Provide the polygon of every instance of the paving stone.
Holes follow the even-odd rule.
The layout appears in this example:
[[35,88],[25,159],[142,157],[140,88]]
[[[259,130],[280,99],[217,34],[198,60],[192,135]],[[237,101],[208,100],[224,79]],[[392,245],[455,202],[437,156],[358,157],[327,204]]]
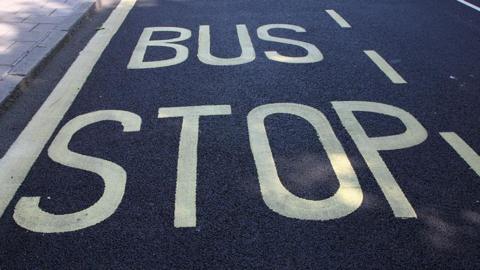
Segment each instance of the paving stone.
[[26,56],[22,58],[20,62],[15,65],[13,69],[9,72],[9,74],[14,75],[18,75],[25,76],[39,64],[48,54],[49,48],[45,47],[36,47],[29,51],[26,55]]
[[68,16],[63,20],[61,24],[60,24],[55,28],[58,30],[66,31],[76,24],[80,19],[81,18],[78,13],[74,13],[69,16]]
[[14,15],[5,15],[1,17],[0,18],[0,22],[7,22],[11,23],[20,22],[24,21],[26,18],[22,16],[18,16],[13,14]]
[[16,33],[5,38],[5,40],[11,40],[20,42],[24,42],[28,41],[33,42],[37,42],[41,41],[49,34],[48,32],[30,31],[23,31]]
[[58,9],[62,9],[69,8],[71,5],[64,3],[67,1],[63,0],[59,0],[55,1],[49,1],[43,5],[45,6],[43,7]]
[[80,5],[76,8],[74,13],[70,14],[57,28],[58,30],[62,30],[66,31],[69,29],[78,22],[85,13],[92,8],[93,4],[93,2],[85,2]]
[[14,24],[15,31],[30,31],[38,25],[39,24],[31,23],[18,23]]
[[16,42],[6,50],[5,49],[4,53],[0,54],[0,65],[13,65],[29,52],[28,51],[32,49],[32,48],[35,44],[35,42]]
[[47,0],[45,1],[49,4],[53,4],[56,3],[65,5],[67,2],[67,0]]
[[6,23],[1,23],[0,21],[0,37],[2,37],[2,35],[11,31],[12,30],[12,26],[11,25]]
[[30,71],[40,64],[42,60],[46,58],[50,53],[53,48],[68,34],[64,31],[57,31],[52,33],[43,41],[39,45],[34,48],[23,58],[22,58],[20,62],[16,64],[9,74],[16,75],[20,75],[24,76],[28,75]]
[[32,16],[48,16],[52,14],[56,9],[52,8],[41,8],[41,9],[33,11],[29,14]]
[[14,91],[17,86],[24,78],[23,76],[7,75],[9,76],[5,76],[3,80],[0,80],[0,100],[3,101]]
[[11,69],[12,67],[10,66],[0,65],[0,80],[3,80],[3,77],[6,76]]
[[43,24],[37,24],[33,29],[32,31],[46,32],[50,32],[54,30],[57,26],[56,24],[45,24],[41,23]]
[[0,53],[3,53],[5,51],[16,42],[13,41],[10,41],[2,39],[0,34]]
[[0,104],[13,91],[16,86],[24,77],[29,75],[53,50],[65,37],[72,28],[94,4],[95,0],[0,0],[0,78],[1,82],[0,86]]
[[58,9],[53,13],[49,16],[55,17],[56,16],[70,16],[71,14],[76,12],[76,10],[72,8],[67,8],[69,9]]
[[35,16],[31,16],[26,19],[25,22],[30,23],[60,23],[65,19],[67,18],[60,16],[52,17],[54,16],[43,16],[33,15]]
[[67,34],[65,31],[61,31],[57,30],[50,33],[47,38],[40,42],[37,46],[40,47],[45,47],[53,49],[66,35]]

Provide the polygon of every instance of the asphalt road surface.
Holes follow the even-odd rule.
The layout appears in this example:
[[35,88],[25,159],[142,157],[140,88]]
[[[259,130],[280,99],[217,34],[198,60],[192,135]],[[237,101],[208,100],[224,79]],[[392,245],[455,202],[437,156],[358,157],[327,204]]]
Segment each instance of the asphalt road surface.
[[69,42],[57,53],[68,60],[44,67],[48,91],[34,98],[36,89],[31,89],[11,104],[0,117],[3,157],[0,161],[0,269],[480,269],[480,22],[479,1],[432,0],[264,1],[198,1],[122,0],[112,13],[100,16],[103,26],[82,28],[71,38],[84,37],[79,43]]

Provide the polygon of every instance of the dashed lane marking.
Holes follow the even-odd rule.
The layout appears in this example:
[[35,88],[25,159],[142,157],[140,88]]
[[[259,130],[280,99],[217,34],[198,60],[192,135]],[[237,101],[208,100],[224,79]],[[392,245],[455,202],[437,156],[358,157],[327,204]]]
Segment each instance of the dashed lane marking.
[[450,144],[450,145],[465,161],[476,173],[476,174],[480,176],[480,157],[463,139],[453,132],[443,132],[439,134]]
[[370,50],[365,50],[364,52],[380,69],[394,84],[404,84],[408,83],[393,69],[393,67],[388,64],[384,58],[379,55],[376,51]]
[[477,6],[473,4],[463,0],[456,0],[459,2],[469,7],[478,11],[480,11],[480,7]]
[[341,26],[339,27],[346,28],[351,28],[351,25],[340,15],[334,10],[326,10],[326,12]]

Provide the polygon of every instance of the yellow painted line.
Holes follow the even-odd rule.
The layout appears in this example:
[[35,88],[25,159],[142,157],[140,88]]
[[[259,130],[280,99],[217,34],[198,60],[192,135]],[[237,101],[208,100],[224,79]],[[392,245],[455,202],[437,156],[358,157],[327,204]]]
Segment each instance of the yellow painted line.
[[370,50],[365,50],[364,52],[380,69],[394,84],[404,84],[408,83],[393,69],[393,67],[388,64],[385,59],[380,56],[376,51]]
[[441,132],[440,134],[450,145],[464,160],[476,173],[480,177],[480,157],[463,139],[453,132]]
[[175,196],[174,226],[177,228],[196,227],[196,203],[198,148],[199,130],[200,116],[210,116],[231,115],[231,105],[213,105],[209,106],[205,105],[203,106],[177,107],[163,108],[159,108],[158,118],[182,117],[183,119],[180,137],[179,150],[177,168],[177,180]]
[[[349,215],[359,208],[363,200],[363,193],[356,174],[341,144],[338,140],[328,120],[323,113],[314,108],[304,105],[289,103],[268,104],[257,107],[249,113],[247,118],[250,144],[257,170],[261,194],[264,201],[271,210],[283,216],[304,220],[326,220],[337,219]],[[320,143],[326,152],[339,184],[338,190],[333,196],[323,200],[311,200],[302,198],[292,193],[283,185],[278,173],[265,125],[265,118],[275,114],[291,114],[304,119],[315,129]]]
[[334,10],[325,10],[337,23],[338,24],[343,28],[351,28],[351,25],[340,15]]
[[0,161],[0,217],[1,217],[20,186],[49,139],[82,88],[92,69],[136,2],[136,0],[122,0],[110,15],[100,30],[96,33],[76,59],[63,77],[43,104],[32,118],[28,124]]

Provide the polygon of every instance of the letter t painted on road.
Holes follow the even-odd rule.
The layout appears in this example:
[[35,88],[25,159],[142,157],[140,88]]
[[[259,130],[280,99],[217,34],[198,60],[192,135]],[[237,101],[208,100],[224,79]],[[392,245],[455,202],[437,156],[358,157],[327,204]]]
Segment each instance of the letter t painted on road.
[[199,133],[199,120],[201,116],[206,116],[231,115],[231,107],[228,105],[212,105],[210,106],[199,106],[160,108],[158,118],[163,118],[182,117],[183,119],[180,141],[177,168],[177,180],[175,201],[174,226],[178,228],[183,227],[196,227],[196,186],[197,164],[198,137]]

